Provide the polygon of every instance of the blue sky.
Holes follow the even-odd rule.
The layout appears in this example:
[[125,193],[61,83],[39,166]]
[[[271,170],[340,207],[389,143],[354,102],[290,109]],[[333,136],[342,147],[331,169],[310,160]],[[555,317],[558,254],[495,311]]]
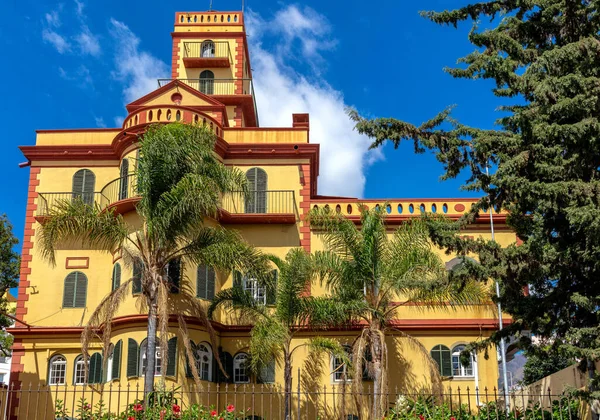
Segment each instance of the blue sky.
[[[431,154],[414,155],[411,143],[394,150],[389,146],[374,152],[366,151],[370,141],[354,132],[344,113],[344,106],[354,106],[367,116],[393,116],[418,124],[450,105],[456,105],[454,116],[464,123],[491,129],[498,113],[494,111],[500,102],[490,93],[490,82],[453,79],[441,70],[472,50],[467,38],[470,24],[457,29],[436,26],[418,15],[418,10],[440,10],[467,4],[458,0],[383,1],[372,3],[357,0],[286,2],[266,0],[246,0],[247,23],[250,32],[251,54],[261,124],[291,126],[291,112],[311,112],[311,141],[322,143],[322,164],[319,188],[321,194],[351,195],[372,198],[385,197],[402,198],[474,196],[459,190],[460,181],[440,182],[442,167]],[[28,169],[20,169],[17,165],[25,160],[16,146],[34,144],[36,129],[48,128],[113,127],[126,115],[124,105],[154,87],[155,78],[169,74],[172,29],[175,11],[204,11],[210,1],[106,0],[67,0],[59,1],[21,0],[5,2],[0,19],[0,43],[4,65],[0,67],[0,94],[4,102],[0,116],[4,134],[2,139],[0,199],[0,213],[7,213],[18,237],[22,237],[27,189]],[[242,0],[213,0],[215,10],[239,10]]]

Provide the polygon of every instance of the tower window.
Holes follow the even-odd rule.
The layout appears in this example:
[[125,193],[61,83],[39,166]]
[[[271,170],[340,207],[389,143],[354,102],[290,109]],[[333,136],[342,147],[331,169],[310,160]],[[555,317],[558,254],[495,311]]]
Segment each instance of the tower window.
[[72,195],[73,199],[79,199],[83,200],[87,204],[93,204],[94,197],[95,181],[95,177],[94,173],[90,170],[86,169],[81,169],[74,174],[72,181]]
[[75,271],[66,276],[64,283],[63,302],[63,308],[83,308],[86,306],[87,284],[87,277],[81,272]]
[[205,70],[200,73],[199,91],[205,94],[210,95],[214,94],[214,73],[209,70]]
[[263,169],[257,167],[249,169],[246,173],[250,191],[250,196],[246,199],[245,206],[245,213],[266,213],[267,201],[267,174]]
[[213,41],[211,40],[207,40],[201,43],[201,57],[206,58],[215,57],[215,45]]

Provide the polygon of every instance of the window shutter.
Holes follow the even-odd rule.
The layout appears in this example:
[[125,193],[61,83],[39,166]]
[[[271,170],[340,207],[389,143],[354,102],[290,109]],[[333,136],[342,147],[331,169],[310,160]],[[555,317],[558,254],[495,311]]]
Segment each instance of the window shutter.
[[93,172],[89,170],[85,169],[84,171],[83,190],[83,199],[86,204],[93,204],[95,184],[95,176]]
[[223,367],[229,378],[227,378],[221,370],[215,361],[215,368],[216,375],[212,375],[217,378],[216,379],[218,383],[233,383],[233,357],[230,353],[220,350],[219,353],[220,360]]
[[119,340],[114,347],[113,352],[113,357],[111,377],[113,379],[120,379],[121,356],[122,350],[122,340]]
[[199,265],[197,268],[197,298],[207,299],[207,285],[208,281],[207,276],[207,267],[203,265]]
[[261,368],[259,373],[257,377],[257,382],[267,384],[275,382],[275,362],[274,360],[269,363]]
[[102,381],[102,356],[98,353],[94,353],[90,358],[88,374],[88,383],[92,384],[101,383]]
[[117,289],[120,285],[121,277],[121,267],[119,263],[116,263],[113,268],[112,279],[112,289],[113,291]]
[[206,278],[207,276],[206,291],[206,299],[211,300],[215,299],[214,298],[216,285],[216,275],[215,270],[211,267],[207,267],[207,273]]
[[84,176],[85,170],[78,170],[74,175],[72,181],[72,194],[74,199],[81,196],[84,190],[83,183],[84,185]]
[[177,337],[172,337],[168,342],[168,362],[166,372],[165,371],[166,376],[176,376],[176,366],[177,362],[176,358],[177,354]]
[[76,271],[68,274],[64,281],[63,304],[63,308],[70,308],[74,307],[74,300],[77,275]]
[[256,172],[257,168],[250,168],[246,173],[246,175],[250,192],[250,196],[245,200],[245,213],[256,213]]
[[241,272],[237,271],[234,271],[233,287],[240,288],[242,287],[242,276]]
[[259,168],[256,168],[256,200],[255,207],[256,205],[255,213],[266,213],[267,205],[267,176],[265,171]]
[[[191,378],[193,377],[191,365],[191,363],[195,363],[194,359],[190,364],[190,360],[187,356],[187,351],[186,354],[185,361],[186,359],[185,373],[186,377]],[[191,350],[195,358],[196,350],[196,346],[193,341],[190,341],[190,344]]]
[[451,353],[449,349],[448,348],[444,346],[441,352],[441,367],[442,365],[441,375],[447,377],[452,376],[451,354]]
[[128,346],[127,369],[127,377],[138,377],[138,365],[139,347],[136,341],[130,338],[128,340]]
[[81,308],[85,308],[86,304],[87,290],[87,277],[83,273],[79,272],[75,272],[76,278],[75,286],[74,307]]
[[182,262],[181,264],[181,259],[177,258],[178,259],[171,260],[167,265],[167,276],[169,277],[170,289],[170,293],[179,293],[180,287],[181,271]]
[[269,305],[275,305],[276,303],[277,284],[278,276],[278,271],[273,269],[272,274],[274,279],[273,283],[273,287],[268,287],[267,290],[266,304]]
[[126,158],[122,160],[120,171],[120,179],[119,200],[128,198],[128,180],[129,162]]
[[133,268],[133,275],[132,290],[132,294],[138,294],[142,292],[142,261],[138,258],[134,261]]

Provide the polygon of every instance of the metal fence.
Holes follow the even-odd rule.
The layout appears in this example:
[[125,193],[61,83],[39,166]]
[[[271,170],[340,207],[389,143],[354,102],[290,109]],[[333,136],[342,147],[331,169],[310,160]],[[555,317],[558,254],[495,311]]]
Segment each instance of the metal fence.
[[[210,413],[213,409],[217,414],[216,418],[230,410],[230,418],[250,420],[285,419],[285,394],[280,386],[265,384],[218,384],[206,383],[200,388],[190,384],[168,386],[149,396],[147,405],[143,403],[142,387],[139,383],[123,385],[117,382],[102,385],[59,386],[33,385],[0,389],[0,410],[7,419],[77,419],[81,420],[144,419],[198,419],[213,418]],[[385,419],[444,420],[576,420],[585,418],[584,410],[586,406],[582,401],[566,394],[527,394],[513,393],[508,406],[502,397],[503,393],[495,389],[473,390],[456,388],[440,393],[430,391],[403,393],[397,390],[384,395],[388,405]],[[361,402],[363,407],[369,407],[374,398],[368,385],[364,387],[364,392],[356,394],[350,385],[339,384],[320,387],[296,387],[290,396],[289,418],[293,420],[326,419],[358,420],[369,418],[369,409],[360,411],[357,403]]]
[[184,42],[184,58],[205,58],[209,59],[214,58],[227,58],[232,63],[232,59],[230,49],[229,42],[225,41],[206,41],[202,42]]

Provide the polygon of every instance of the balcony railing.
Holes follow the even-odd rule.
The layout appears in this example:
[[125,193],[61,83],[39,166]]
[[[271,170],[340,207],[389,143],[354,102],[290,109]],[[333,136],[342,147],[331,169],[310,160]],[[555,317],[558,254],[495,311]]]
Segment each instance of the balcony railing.
[[[178,80],[203,93],[209,95],[220,95],[224,96],[229,95],[249,95],[254,96],[253,84],[252,79],[247,78],[245,79],[176,79]],[[175,79],[158,79],[158,86],[161,87],[171,82]]]
[[288,190],[268,190],[266,191],[255,191],[246,196],[241,192],[235,192],[224,196],[221,205],[222,209],[233,215],[238,214],[295,214],[295,200],[294,191]]
[[[35,216],[46,217],[50,215],[52,209],[57,207],[62,203],[77,199],[81,199],[89,205],[97,205],[103,209],[113,206],[118,206],[118,212],[131,210],[135,204],[131,200],[139,197],[137,187],[137,175],[133,173],[116,179],[105,185],[100,192],[84,193],[61,192],[57,193],[38,193],[38,208]],[[287,215],[290,220],[295,220],[296,207],[294,191],[290,190],[270,190],[252,192],[247,196],[240,192],[233,192],[222,197],[219,207],[231,218],[237,215]]]
[[228,59],[229,63],[232,63],[232,57],[229,42],[225,41],[205,41],[203,42],[184,42],[184,59],[215,59],[224,58]]

